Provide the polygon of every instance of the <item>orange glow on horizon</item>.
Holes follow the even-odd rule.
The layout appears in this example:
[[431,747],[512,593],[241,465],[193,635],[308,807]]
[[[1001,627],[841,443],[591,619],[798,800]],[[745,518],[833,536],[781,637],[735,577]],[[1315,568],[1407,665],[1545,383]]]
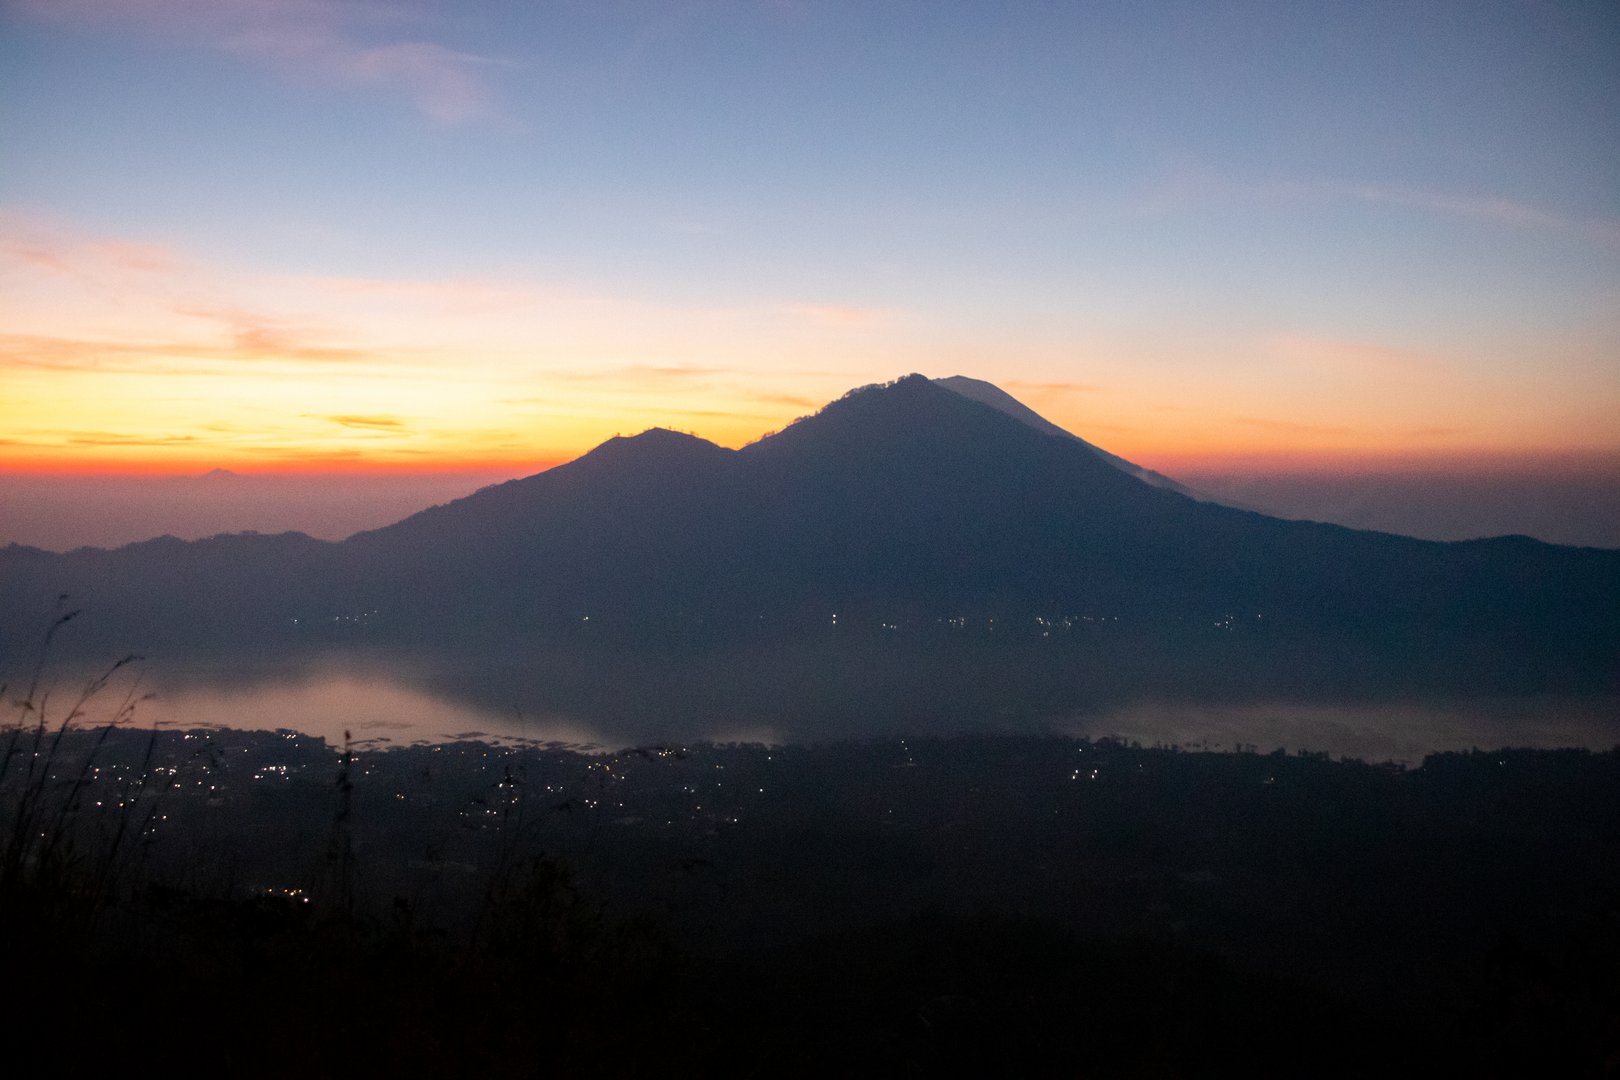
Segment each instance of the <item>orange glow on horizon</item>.
[[1303,451],[1176,453],[1149,453],[1130,460],[1174,478],[1246,473],[1330,477],[1413,474],[1450,475],[1547,475],[1609,479],[1620,486],[1620,452],[1607,447],[1581,448],[1528,448],[1512,451],[1493,447],[1470,449],[1422,450],[1405,449],[1377,450]]
[[1512,351],[1467,358],[1440,350],[1338,340],[1279,329],[1219,340],[1188,327],[1150,343],[1066,338],[1057,330],[959,341],[944,314],[791,297],[722,309],[604,294],[533,281],[332,279],[206,264],[163,246],[81,233],[15,212],[0,213],[0,462],[0,471],[66,475],[196,475],[219,467],[243,473],[406,475],[467,471],[524,474],[577,457],[614,435],[668,426],[735,448],[782,427],[856,386],[918,371],[937,376],[963,374],[996,383],[1053,422],[1104,449],[1169,475],[1258,465],[1288,471],[1400,468],[1403,462],[1504,462],[1523,457],[1589,459],[1620,455],[1620,392],[1607,357],[1575,343],[1546,346],[1561,371],[1557,394],[1542,392],[1553,377]]
[[[1463,448],[1352,448],[1259,450],[1249,447],[1180,449],[1149,446],[1139,451],[1122,451],[1117,442],[1089,438],[1097,446],[1173,478],[1242,473],[1337,476],[1410,473],[1499,474],[1554,474],[1611,478],[1620,484],[1620,452],[1609,448],[1525,448],[1508,452],[1499,447]],[[144,458],[127,452],[96,455],[42,451],[19,455],[13,446],[0,459],[0,475],[76,478],[196,477],[218,468],[241,476],[388,478],[441,476],[516,477],[537,474],[581,456],[615,434],[611,432],[601,440],[553,454],[517,455],[451,454],[395,459],[380,456],[320,454],[278,455],[272,462],[251,455],[235,456],[203,445],[178,454],[169,449]],[[647,428],[630,425],[618,434],[633,435]]]
[[48,460],[0,463],[0,476],[93,480],[103,478],[129,479],[198,477],[217,469],[245,477],[314,478],[324,476],[358,478],[381,478],[522,476],[542,472],[572,459],[563,457],[553,459],[518,460],[496,459],[453,459],[423,463],[384,462],[346,459],[334,462],[320,459],[282,461],[268,467],[255,462],[236,462],[212,458],[203,463],[171,461],[144,463],[121,460],[72,461]]

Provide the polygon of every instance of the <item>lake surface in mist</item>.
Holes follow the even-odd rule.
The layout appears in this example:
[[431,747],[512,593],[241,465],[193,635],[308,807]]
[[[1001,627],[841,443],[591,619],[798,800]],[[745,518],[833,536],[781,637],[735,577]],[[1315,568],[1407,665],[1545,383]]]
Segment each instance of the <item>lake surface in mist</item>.
[[[86,706],[83,723],[106,722],[131,690],[142,696],[133,713],[135,726],[293,729],[340,743],[347,731],[358,745],[380,747],[466,739],[521,740],[611,750],[640,745],[700,742],[815,742],[836,739],[964,733],[1053,734],[1221,749],[1306,750],[1377,761],[1419,762],[1427,753],[1476,747],[1581,747],[1603,751],[1620,744],[1620,702],[1611,696],[1322,696],[1194,695],[1116,688],[1079,701],[1017,678],[966,677],[956,685],[940,670],[897,664],[862,669],[848,660],[773,668],[735,656],[536,655],[524,659],[328,650],[294,658],[196,657],[149,661],[125,669]],[[51,675],[50,719],[60,720],[92,670],[61,665]],[[9,701],[22,698],[26,681],[13,675]]]

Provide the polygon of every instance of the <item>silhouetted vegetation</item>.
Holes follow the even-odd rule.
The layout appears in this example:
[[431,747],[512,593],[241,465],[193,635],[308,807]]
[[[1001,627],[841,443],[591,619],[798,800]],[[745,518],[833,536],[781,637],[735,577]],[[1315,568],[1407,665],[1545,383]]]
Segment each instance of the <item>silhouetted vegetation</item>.
[[[38,1034],[26,1052],[63,1067],[179,1052],[234,1074],[396,1070],[630,1075],[655,1070],[712,1074],[1201,1075],[1232,1066],[1259,1075],[1601,1075],[1615,1044],[1620,837],[1620,753],[1500,751],[1434,755],[1414,770],[1303,754],[1210,753],[1053,738],[908,739],[787,747],[690,745],[591,755],[558,746],[333,747],[293,732],[143,732],[120,727],[64,732],[51,781],[31,789],[10,773],[5,805],[59,822],[59,849],[85,852],[125,821],[147,824],[108,877],[93,858],[64,861],[52,876],[6,879],[3,954],[27,980],[18,1020]],[[93,1016],[95,1049],[74,1035]]]

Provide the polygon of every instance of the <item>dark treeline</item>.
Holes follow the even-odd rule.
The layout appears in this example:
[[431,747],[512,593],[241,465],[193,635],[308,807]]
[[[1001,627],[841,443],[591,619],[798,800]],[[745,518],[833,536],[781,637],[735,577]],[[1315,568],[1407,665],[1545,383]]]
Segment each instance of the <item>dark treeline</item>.
[[1206,1075],[1235,1068],[1262,1075],[1601,1075],[1614,1064],[1620,949],[1620,752],[1508,750],[1434,755],[1412,769],[1298,753],[1208,752],[1042,737],[896,739],[789,747],[689,745],[589,754],[561,746],[335,747],[296,733],[71,731],[58,743],[20,728],[6,755],[2,935],[27,1056],[48,1071],[150,1060],[235,1074],[369,1073],[408,1067],[454,1074],[721,1074]]

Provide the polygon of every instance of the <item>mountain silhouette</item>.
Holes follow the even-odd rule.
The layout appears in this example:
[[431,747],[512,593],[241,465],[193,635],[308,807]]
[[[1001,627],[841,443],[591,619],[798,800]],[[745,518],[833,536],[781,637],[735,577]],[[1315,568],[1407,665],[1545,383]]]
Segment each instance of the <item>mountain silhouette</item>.
[[117,550],[52,554],[13,546],[0,553],[0,602],[17,615],[4,630],[14,651],[65,592],[94,615],[96,644],[148,648],[151,641],[267,643],[337,634],[437,644],[593,633],[652,643],[709,635],[775,634],[787,644],[829,625],[911,630],[972,624],[1033,633],[1048,620],[1110,620],[1132,628],[1121,662],[1173,661],[1217,637],[1253,664],[1363,664],[1370,678],[1415,664],[1453,679],[1513,677],[1527,686],[1612,687],[1620,648],[1620,551],[1558,547],[1516,537],[1448,544],[1276,518],[1199,501],[1047,423],[987,383],[910,377],[858,390],[738,451],[661,428],[604,443],[576,460],[330,544],[299,535],[224,536],[188,544],[167,537]]
[[962,376],[953,376],[932,380],[936,384],[972,400],[979,401],[1036,429],[1055,436],[1072,440],[1086,447],[1113,466],[1146,483],[1205,501],[1209,500],[1165,475],[1138,465],[1098,447],[1046,419],[992,383]]

